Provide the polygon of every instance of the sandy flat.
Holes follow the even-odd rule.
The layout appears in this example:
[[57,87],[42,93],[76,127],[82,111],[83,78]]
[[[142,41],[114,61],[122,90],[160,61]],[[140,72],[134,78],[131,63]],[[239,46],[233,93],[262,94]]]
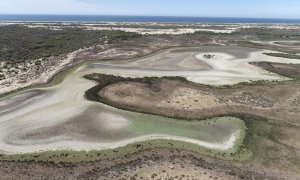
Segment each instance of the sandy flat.
[[[87,101],[84,97],[84,92],[95,85],[97,83],[82,78],[83,75],[95,72],[102,73],[102,68],[83,66],[76,71],[62,83],[53,87],[42,89],[44,96],[34,96],[28,99],[34,98],[34,101],[29,101],[25,106],[9,106],[11,112],[7,113],[4,108],[0,113],[0,151],[7,153],[17,153],[34,152],[44,150],[69,149],[78,150],[104,149],[122,146],[135,142],[153,139],[169,139],[188,142],[209,148],[224,150],[232,148],[239,135],[238,129],[232,132],[228,132],[223,138],[222,142],[209,141],[200,139],[181,136],[160,133],[132,134],[127,130],[134,119],[136,113],[122,111],[105,105]],[[16,99],[13,97],[0,102],[1,104],[16,103]],[[27,92],[19,94],[18,98],[27,98]],[[150,120],[156,116],[150,116]],[[170,127],[174,126],[170,123]]]
[[[92,66],[101,68],[103,73],[109,74],[113,74],[125,77],[135,77],[154,76],[158,77],[167,76],[181,76],[192,82],[197,83],[211,85],[219,85],[236,84],[236,83],[262,80],[279,81],[288,79],[249,64],[251,62],[260,62],[264,61],[269,62],[273,62],[299,64],[300,61],[295,59],[289,59],[277,57],[272,57],[262,54],[268,51],[260,51],[255,49],[230,46],[223,46],[221,47],[184,48],[183,49],[171,50],[158,55],[143,59],[127,64],[113,64],[115,65],[94,63],[94,65]],[[208,59],[203,56],[206,54],[214,55],[214,58]]]
[[[17,102],[14,98],[10,98],[1,102],[2,105],[8,105],[0,111],[0,140],[1,150],[7,153],[18,152],[33,152],[41,150],[58,149],[72,149],[76,150],[112,148],[147,139],[170,139],[184,141],[206,147],[215,149],[224,150],[231,148],[238,137],[239,131],[234,131],[224,136],[223,142],[205,141],[201,139],[161,133],[137,134],[131,134],[128,128],[135,118],[134,113],[123,111],[93,102],[87,101],[84,97],[84,92],[97,84],[81,77],[87,74],[97,72],[136,77],[141,76],[182,76],[193,82],[213,85],[230,84],[252,80],[281,80],[285,79],[273,73],[269,73],[257,67],[248,64],[249,62],[258,61],[283,62],[282,58],[271,57],[263,55],[263,51],[258,51],[253,49],[227,46],[224,47],[182,48],[167,51],[161,54],[124,64],[124,63],[105,64],[95,63],[83,66],[73,73],[62,83],[53,87],[43,89],[43,93],[47,96],[33,96],[34,101],[29,101],[26,105],[20,106],[9,105]],[[291,59],[284,59],[284,63],[300,63],[300,61]],[[206,53],[214,56],[212,58],[205,58]],[[18,98],[26,98],[26,92]],[[63,133],[68,129],[69,134]],[[105,130],[108,130],[115,133],[109,133]],[[94,143],[97,139],[102,141]],[[171,122],[170,127],[174,126]]]

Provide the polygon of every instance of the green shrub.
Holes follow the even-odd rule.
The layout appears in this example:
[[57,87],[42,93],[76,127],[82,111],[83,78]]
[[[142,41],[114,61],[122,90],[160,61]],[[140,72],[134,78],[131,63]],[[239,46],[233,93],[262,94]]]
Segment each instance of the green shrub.
[[84,47],[88,47],[97,45],[102,44],[106,41],[110,42],[110,43],[121,40],[126,40],[130,38],[135,38],[141,36],[137,34],[129,32],[108,30],[99,31],[95,30],[88,30],[77,28],[65,28],[61,30],[52,30],[44,28],[29,28],[25,26],[17,25],[10,25],[8,26],[0,26],[0,61],[3,61],[19,63],[29,60],[38,59],[51,56],[57,56],[62,54],[69,53]]
[[40,60],[36,60],[38,61],[35,61],[35,65],[37,65],[37,66],[41,65],[41,61]]

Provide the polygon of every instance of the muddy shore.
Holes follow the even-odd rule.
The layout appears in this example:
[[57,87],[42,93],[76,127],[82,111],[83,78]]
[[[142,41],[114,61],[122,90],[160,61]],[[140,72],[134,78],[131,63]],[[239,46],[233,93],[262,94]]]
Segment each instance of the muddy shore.
[[[289,82],[275,82],[267,84],[260,82],[252,84],[218,88],[192,84],[187,82],[181,78],[172,78],[168,77],[162,78],[127,78],[105,75],[98,75],[99,79],[99,85],[87,91],[86,96],[89,100],[101,102],[122,109],[166,116],[176,118],[180,118],[184,117],[189,119],[198,118],[206,118],[221,115],[235,115],[240,118],[250,120],[257,116],[267,119],[268,125],[261,128],[270,130],[259,144],[252,144],[256,147],[259,145],[260,149],[254,158],[254,164],[288,170],[295,171],[300,167],[297,162],[300,156],[299,151],[300,146],[297,140],[300,136],[299,131],[299,113],[300,111],[298,102],[300,97],[298,93],[300,88],[299,83],[299,72],[298,65],[287,64],[269,63],[254,63],[270,71],[283,75],[294,78],[294,80]],[[97,75],[86,76],[87,79],[97,80]],[[248,130],[255,129],[253,126],[247,126]]]
[[[99,82],[98,86],[92,81],[82,78],[86,74],[96,73],[98,75],[104,71],[101,67],[111,65],[117,73],[124,71],[113,66],[133,62],[138,59],[130,59],[143,56],[168,48],[186,46],[196,46],[207,50],[197,58],[192,55],[185,59],[178,58],[173,61],[162,61],[156,64],[140,63],[141,67],[147,66],[151,71],[156,68],[165,71],[181,70],[204,71],[210,68],[210,64],[197,61],[209,54],[213,57],[222,56],[227,57],[227,55],[215,53],[214,48],[209,52],[209,48],[232,47],[231,51],[237,54],[237,60],[248,56],[243,49],[259,48],[258,51],[278,51],[286,53],[300,53],[296,42],[280,41],[260,41],[257,37],[237,35],[199,34],[193,34],[173,35],[169,34],[157,35],[146,35],[138,38],[85,48],[70,54],[50,58],[52,63],[32,67],[40,70],[27,72],[31,78],[24,80],[23,76],[25,72],[8,77],[13,81],[1,81],[0,93],[7,92],[32,85],[49,82],[56,73],[86,61],[94,61],[99,67],[86,66],[77,68],[61,76],[59,81],[48,86],[57,85],[45,88],[35,87],[27,91],[20,91],[20,96],[12,96],[0,102],[1,128],[0,134],[2,150],[18,152],[32,152],[47,147],[52,150],[56,146],[50,143],[56,142],[63,147],[80,147],[84,149],[89,148],[83,143],[90,142],[90,149],[95,148],[95,140],[99,141],[111,138],[123,138],[128,132],[124,133],[128,120],[134,120],[132,114],[136,112],[146,113],[138,118],[153,121],[165,122],[164,116],[172,117],[176,119],[204,119],[210,117],[229,115],[241,119],[248,129],[241,149],[248,150],[252,156],[247,161],[221,160],[222,152],[216,152],[214,159],[213,153],[207,155],[177,148],[159,148],[133,151],[120,158],[122,154],[115,150],[111,150],[118,158],[110,159],[106,157],[101,160],[92,161],[93,157],[83,157],[91,161],[78,160],[74,163],[54,163],[53,158],[61,159],[55,153],[41,157],[34,153],[19,159],[23,154],[17,154],[15,160],[0,161],[0,179],[145,179],[171,178],[176,179],[299,179],[300,159],[300,145],[298,140],[300,136],[300,126],[299,122],[300,102],[299,65],[272,63],[268,62],[252,63],[250,67],[260,68],[274,73],[274,77],[285,76],[294,80],[271,83],[264,81],[220,88],[195,84],[187,81],[184,77],[144,78],[143,69],[141,78],[130,78],[102,75],[87,79]],[[221,136],[224,127],[220,128],[211,123],[206,129],[210,127]],[[261,54],[260,58],[283,60],[291,62],[296,60],[271,57]],[[78,156],[67,156],[64,151],[62,159],[75,158]],[[122,133],[110,133],[117,128],[122,128]],[[174,53],[184,53],[188,48],[182,48]],[[242,74],[233,70],[229,68],[228,73]],[[236,154],[226,152],[229,157]],[[211,58],[206,61],[213,61],[218,59]],[[103,130],[103,124],[109,128]],[[225,61],[232,60],[229,56]],[[83,96],[86,91],[87,99]],[[65,79],[66,74],[71,76]],[[39,161],[39,158],[48,160]],[[59,71],[55,66],[61,67]],[[192,63],[187,62],[192,58]],[[102,62],[109,59],[108,63]],[[118,126],[123,123],[124,127]],[[1,159],[4,155],[0,153]],[[148,115],[152,117],[147,119]]]

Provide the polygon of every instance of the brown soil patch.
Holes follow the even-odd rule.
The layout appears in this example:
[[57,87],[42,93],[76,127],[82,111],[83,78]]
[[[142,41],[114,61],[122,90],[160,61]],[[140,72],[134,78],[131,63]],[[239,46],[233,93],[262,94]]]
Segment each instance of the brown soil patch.
[[213,88],[202,86],[191,85],[178,80],[158,79],[153,81],[150,85],[144,83],[127,81],[115,83],[104,87],[98,92],[98,96],[102,98],[111,105],[123,109],[173,117],[190,118],[196,118],[200,119],[218,115],[238,113],[246,113],[264,117],[275,120],[288,122],[299,126],[300,105],[298,105],[300,100],[300,84],[263,85],[247,86],[239,88]]
[[271,170],[251,165],[244,166],[242,167],[236,163],[223,161],[201,156],[201,155],[195,153],[171,149],[153,149],[151,150],[146,150],[120,159],[109,161],[105,160],[96,162],[85,162],[74,164],[58,164],[42,162],[1,162],[0,167],[0,174],[3,179],[59,179],[159,179],[163,178],[180,179],[250,179],[254,178],[277,179],[296,179],[297,175],[283,172],[279,170]]
[[[300,143],[298,140],[300,137],[300,124],[299,120],[300,110],[300,84],[263,85],[251,86],[246,86],[239,88],[228,88],[222,89],[199,86],[189,85],[180,81],[174,80],[163,79],[157,80],[150,85],[133,82],[121,82],[109,85],[100,90],[97,94],[102,98],[104,98],[106,103],[122,109],[150,113],[179,118],[195,118],[202,119],[219,115],[246,114],[267,118],[274,125],[270,134],[264,141],[262,145],[264,161],[257,159],[259,164],[270,165],[296,171],[300,164],[295,161],[300,160]],[[118,95],[122,92],[122,96]]]

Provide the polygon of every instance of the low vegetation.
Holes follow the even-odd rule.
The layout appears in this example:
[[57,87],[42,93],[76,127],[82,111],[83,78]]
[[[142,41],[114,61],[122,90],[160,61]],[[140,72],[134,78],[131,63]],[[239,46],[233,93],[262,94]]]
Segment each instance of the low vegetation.
[[240,30],[233,33],[231,34],[236,35],[244,35],[256,37],[262,40],[267,40],[286,39],[300,39],[300,30],[292,29],[286,29],[268,28],[269,29],[263,28],[243,28],[245,29],[240,29]]
[[286,29],[268,28],[268,29],[261,27],[253,27],[251,28],[242,28],[232,33],[224,34],[226,33],[219,33],[208,31],[197,31],[193,34],[202,35],[214,36],[231,37],[243,37],[247,36],[248,37],[252,37],[253,39],[268,40],[288,39],[295,40],[300,40],[300,30],[296,29]]
[[[217,114],[213,116],[227,116],[236,117],[243,120],[247,128],[246,132],[246,136],[242,146],[237,152],[243,154],[242,156],[236,155],[250,163],[259,164],[263,165],[265,167],[281,167],[287,170],[293,167],[293,171],[297,172],[297,168],[299,168],[300,164],[291,157],[295,158],[294,147],[290,146],[282,142],[282,139],[291,138],[292,135],[298,127],[289,123],[275,120],[270,118],[269,120],[258,115],[252,114],[250,115],[240,112],[233,114],[232,113],[226,114]],[[85,75],[85,78],[99,82],[99,85],[87,91],[86,96],[89,100],[101,102],[118,108],[136,112],[137,111],[143,113],[157,114],[157,113],[141,109],[137,109],[136,107],[125,104],[123,106],[98,95],[99,90],[106,85],[117,83],[121,81],[132,81],[145,84],[150,87],[155,87],[156,83],[160,78],[155,77],[135,78],[124,78],[111,75],[95,74]],[[263,63],[258,63],[265,69],[277,72],[283,75],[294,78],[295,80],[291,82],[280,82],[281,83],[296,83],[298,82],[297,78],[299,74],[299,68],[290,65],[289,68],[294,67],[296,71],[286,71],[287,65],[284,64],[268,63],[273,66],[269,68]],[[230,88],[238,88],[242,86],[253,86],[250,83],[246,84],[245,83],[234,86],[230,86]],[[159,115],[180,119],[186,119],[183,117],[178,117],[171,115],[164,114],[159,113]],[[182,81],[186,81],[184,78],[176,77],[162,77]],[[266,86],[270,85],[263,81],[254,82],[255,86],[260,84]],[[247,159],[242,157],[253,157]],[[223,87],[213,87],[216,88],[225,88]],[[277,67],[277,69],[275,65],[281,65]],[[272,82],[278,84],[279,82]]]
[[[300,157],[296,155],[297,149],[280,141],[289,138],[286,135],[290,129],[300,130],[298,126],[284,122],[277,122],[259,116],[244,114],[225,114],[228,116],[236,117],[243,120],[247,128],[244,140],[237,145],[239,146],[227,151],[218,151],[201,147],[196,145],[177,141],[167,140],[157,140],[145,141],[127,145],[127,146],[109,150],[74,151],[68,150],[51,151],[26,154],[16,154],[12,155],[0,154],[0,161],[26,162],[69,163],[74,163],[87,162],[99,160],[110,160],[118,158],[126,157],[131,154],[148,149],[159,148],[167,148],[173,151],[186,150],[206,155],[220,159],[256,165],[262,165],[265,167],[274,167],[299,172],[300,166]],[[18,64],[26,62],[33,63],[38,66],[43,63],[43,58],[71,52],[80,48],[92,46],[103,43],[112,43],[121,40],[127,40],[130,38],[139,38],[138,34],[119,31],[91,31],[82,29],[70,28],[55,31],[49,29],[31,28],[13,25],[0,27],[0,63],[4,62],[2,66],[18,68]],[[300,39],[300,34],[298,30],[289,30],[271,29],[268,31],[257,28],[243,29],[227,36],[248,35],[262,39]],[[124,78],[111,75],[95,74],[85,75],[85,78],[96,81],[100,84],[85,93],[88,100],[99,101],[98,90],[104,86],[122,81],[132,81],[134,78]],[[286,72],[282,65],[267,63],[252,63],[258,65],[269,71],[295,79],[292,83],[299,82],[299,69],[297,65],[292,71]],[[257,81],[242,83],[232,86],[212,87],[215,88],[237,88],[243,86],[287,83],[283,82]],[[67,74],[73,71],[78,66],[56,75],[49,84],[40,86],[50,86],[61,82]],[[161,78],[151,77],[135,78],[134,81],[150,85]],[[266,55],[296,59],[300,59],[300,55],[277,53],[266,53]],[[165,78],[183,81],[190,84],[184,77],[162,77]],[[208,32],[202,32],[195,33],[211,35],[219,35],[218,33]],[[5,78],[0,67],[0,80]],[[207,54],[203,57],[210,59],[214,56]],[[102,99],[101,102],[105,103],[105,99]],[[30,62],[33,58],[36,61]]]
[[210,59],[215,57],[215,55],[207,54],[206,55],[205,53],[204,58]]
[[[247,128],[244,140],[238,143],[238,147],[225,151],[209,149],[192,144],[179,141],[169,140],[149,140],[135,143],[114,149],[101,150],[81,151],[62,150],[41,152],[25,154],[16,154],[10,155],[0,154],[0,161],[27,162],[37,162],[60,163],[79,163],[96,161],[101,160],[113,160],[118,158],[122,158],[141,151],[158,148],[168,148],[173,151],[184,150],[190,151],[213,157],[220,159],[233,161],[243,163],[256,163],[263,164],[267,166],[273,166],[277,167],[283,165],[287,168],[292,167],[299,167],[299,163],[295,160],[289,164],[281,161],[284,157],[277,153],[280,144],[274,143],[272,148],[270,148],[270,143],[265,143],[269,141],[275,142],[273,137],[281,135],[275,133],[277,125],[270,122],[266,119],[260,117],[244,114],[232,114],[232,115],[243,120]],[[288,156],[292,156],[288,150]]]
[[160,148],[168,148],[182,150],[186,150],[221,159],[228,160],[242,161],[249,160],[251,154],[247,150],[243,149],[238,150],[234,148],[227,151],[223,151],[205,148],[197,145],[180,141],[170,140],[149,140],[145,141],[139,142],[113,149],[101,150],[79,151],[64,150],[50,151],[41,152],[25,154],[16,154],[10,155],[0,154],[0,161],[29,161],[36,162],[40,161],[45,162],[62,163],[60,162],[69,163],[89,162],[99,160],[111,160],[123,157],[126,157],[131,154],[136,153],[140,151],[151,149]]
[[[299,82],[300,78],[300,64],[285,64],[279,63],[261,62],[254,62],[250,64],[252,64],[256,66],[260,67],[267,71],[275,73],[285,77],[291,78],[293,79],[292,83],[295,82]],[[281,82],[284,83],[288,83],[286,82]]]
[[0,62],[3,61],[8,62],[13,64],[20,63],[25,61],[43,58],[51,56],[57,56],[61,54],[68,53],[72,52],[76,50],[84,47],[88,47],[100,44],[107,43],[111,43],[115,41],[122,40],[126,40],[130,38],[135,38],[140,36],[139,34],[121,31],[113,31],[105,30],[101,31],[93,30],[87,30],[80,28],[64,28],[61,30],[53,30],[45,28],[31,28],[19,25],[10,25],[8,26],[0,26]]
[[[217,150],[205,148],[197,145],[179,141],[169,140],[149,140],[141,142],[130,144],[120,148],[104,150],[78,151],[65,150],[51,151],[33,153],[25,154],[18,154],[10,155],[0,154],[0,160],[5,161],[38,161],[58,163],[63,162],[72,163],[77,162],[88,162],[98,160],[110,160],[122,157],[125,157],[133,153],[149,149],[158,148],[167,148],[176,149],[187,150],[206,155],[220,159],[239,161],[237,162],[251,161],[252,153],[258,143],[260,143],[260,138],[265,135],[268,131],[263,128],[256,128],[260,126],[267,122],[258,118],[246,116],[238,115],[234,116],[240,116],[244,118],[247,118],[246,123],[248,125],[252,125],[257,122],[260,125],[253,128],[247,128],[246,134],[242,134],[240,139],[245,139],[245,141],[238,141],[234,148],[226,151]],[[260,131],[264,130],[264,132]]]
[[290,59],[299,59],[300,61],[300,55],[292,54],[278,53],[264,53],[264,54],[269,56],[280,57]]

